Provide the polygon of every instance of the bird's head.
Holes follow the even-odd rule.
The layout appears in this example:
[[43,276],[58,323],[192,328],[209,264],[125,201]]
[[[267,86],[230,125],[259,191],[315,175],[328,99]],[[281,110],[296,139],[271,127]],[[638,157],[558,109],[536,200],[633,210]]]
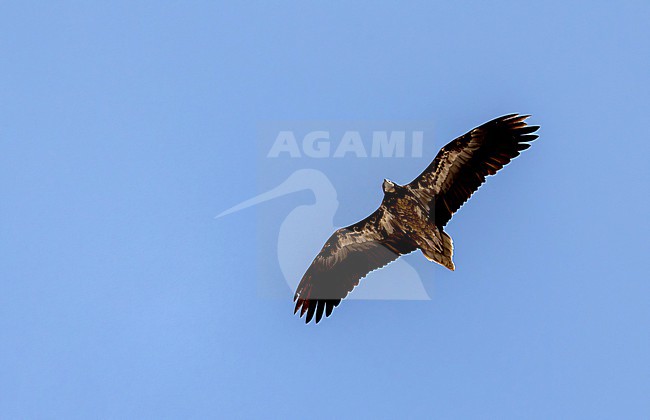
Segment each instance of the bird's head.
[[391,181],[387,179],[384,179],[382,186],[382,188],[385,194],[392,193],[394,193],[396,190],[396,184]]

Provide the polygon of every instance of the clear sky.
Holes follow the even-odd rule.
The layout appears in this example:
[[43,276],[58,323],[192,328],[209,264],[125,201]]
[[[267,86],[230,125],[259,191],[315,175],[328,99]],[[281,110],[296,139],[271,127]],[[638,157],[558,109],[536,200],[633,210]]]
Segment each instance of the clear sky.
[[[0,418],[163,418],[271,417],[583,418],[638,419],[650,417],[650,327],[649,186],[650,6],[647,2],[321,2],[14,2],[0,6]],[[346,301],[323,323],[307,326],[293,314],[289,288],[282,299],[259,296],[260,279],[278,275],[259,271],[259,262],[275,258],[275,250],[260,248],[258,216],[274,206],[310,202],[304,193],[215,220],[216,214],[260,192],[257,126],[264,121],[432,121],[436,144],[411,166],[386,159],[365,178],[356,175],[355,160],[345,160],[338,171],[365,185],[354,198],[341,195],[336,225],[352,223],[376,208],[383,176],[403,183],[420,171],[442,143],[491,118],[511,112],[530,113],[542,136],[533,147],[482,188],[447,226],[456,244],[456,273],[412,255],[431,301]]]

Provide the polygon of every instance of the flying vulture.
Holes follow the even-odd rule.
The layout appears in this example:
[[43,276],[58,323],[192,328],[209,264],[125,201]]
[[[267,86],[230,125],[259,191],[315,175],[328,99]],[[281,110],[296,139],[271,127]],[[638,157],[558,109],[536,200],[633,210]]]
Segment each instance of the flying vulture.
[[486,177],[495,173],[530,146],[530,142],[539,137],[533,133],[540,127],[526,124],[527,115],[510,114],[492,120],[455,139],[443,147],[429,166],[413,181],[405,185],[399,185],[387,180],[383,181],[384,198],[378,209],[364,220],[338,230],[332,234],[303,276],[294,295],[296,303],[294,313],[300,311],[300,316],[306,315],[307,324],[313,319],[318,323],[324,314],[328,317],[367,273],[380,268],[402,256],[419,249],[427,259],[454,271],[452,238],[443,230],[454,214],[485,181]]

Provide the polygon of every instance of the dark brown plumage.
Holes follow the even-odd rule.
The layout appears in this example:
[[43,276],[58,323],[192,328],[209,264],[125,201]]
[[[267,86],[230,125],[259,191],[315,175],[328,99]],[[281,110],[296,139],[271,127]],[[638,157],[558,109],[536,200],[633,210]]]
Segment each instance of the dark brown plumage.
[[443,147],[429,166],[409,184],[401,186],[384,179],[384,197],[379,208],[364,220],[336,231],[327,241],[306,272],[297,288],[294,298],[296,302],[295,311],[306,316],[307,324],[315,317],[317,324],[325,313],[327,317],[359,282],[368,273],[383,266],[419,248],[428,259],[454,270],[452,239],[442,230],[453,215],[485,181],[486,177],[495,173],[530,146],[530,142],[538,137],[533,133],[540,127],[527,125],[524,120],[529,117],[511,114],[490,121],[459,137]]

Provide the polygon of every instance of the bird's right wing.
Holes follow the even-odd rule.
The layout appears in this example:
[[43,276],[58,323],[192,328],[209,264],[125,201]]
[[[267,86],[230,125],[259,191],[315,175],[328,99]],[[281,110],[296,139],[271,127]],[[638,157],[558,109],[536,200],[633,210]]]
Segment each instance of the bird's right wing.
[[408,238],[391,223],[392,215],[384,210],[383,206],[370,216],[355,224],[338,230],[331,235],[304,275],[297,288],[294,298],[296,302],[295,313],[299,310],[301,318],[306,312],[306,322],[309,323],[315,314],[317,324],[324,313],[328,317],[334,308],[358,285],[360,280],[370,272],[382,267],[401,256],[417,249]]

